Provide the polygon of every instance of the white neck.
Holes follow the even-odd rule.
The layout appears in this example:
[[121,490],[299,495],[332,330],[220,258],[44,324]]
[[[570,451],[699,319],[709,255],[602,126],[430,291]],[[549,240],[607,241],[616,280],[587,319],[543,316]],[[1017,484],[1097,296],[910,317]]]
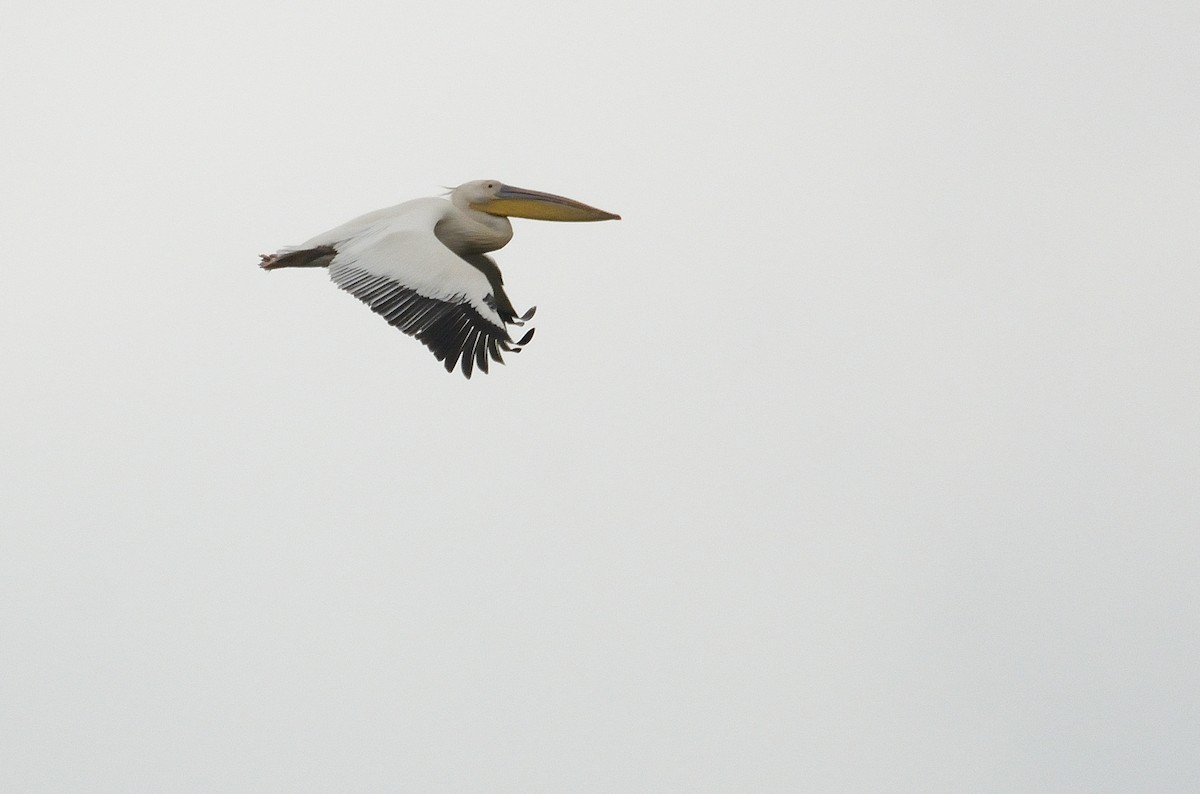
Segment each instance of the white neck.
[[447,213],[437,225],[435,232],[440,240],[449,248],[459,254],[476,254],[497,250],[507,244],[513,236],[511,223],[507,217],[493,215],[465,206],[465,200],[460,204],[459,197],[453,197],[452,202],[454,209]]

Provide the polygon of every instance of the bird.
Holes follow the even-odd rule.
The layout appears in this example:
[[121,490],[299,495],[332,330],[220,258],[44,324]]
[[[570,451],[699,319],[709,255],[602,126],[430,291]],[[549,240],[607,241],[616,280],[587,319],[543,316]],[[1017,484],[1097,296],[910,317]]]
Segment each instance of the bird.
[[402,332],[419,340],[452,373],[457,365],[468,380],[475,368],[487,374],[490,360],[503,364],[502,352],[520,352],[533,336],[532,328],[514,343],[507,327],[522,326],[533,317],[536,306],[519,315],[505,291],[501,271],[488,253],[504,247],[514,235],[509,217],[572,222],[619,220],[620,216],[561,196],[510,186],[493,179],[469,181],[449,191],[445,197],[419,198],[363,215],[296,246],[261,255],[259,265],[264,270],[323,267],[337,286],[353,295]]

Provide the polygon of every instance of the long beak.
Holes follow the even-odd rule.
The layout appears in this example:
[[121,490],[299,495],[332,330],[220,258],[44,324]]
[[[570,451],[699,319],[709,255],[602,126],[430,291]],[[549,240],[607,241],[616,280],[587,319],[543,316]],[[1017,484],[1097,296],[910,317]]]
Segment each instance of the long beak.
[[552,221],[569,221],[573,222],[609,220],[620,219],[619,215],[607,212],[573,200],[556,195],[502,185],[493,198],[481,203],[472,203],[473,208],[495,215]]

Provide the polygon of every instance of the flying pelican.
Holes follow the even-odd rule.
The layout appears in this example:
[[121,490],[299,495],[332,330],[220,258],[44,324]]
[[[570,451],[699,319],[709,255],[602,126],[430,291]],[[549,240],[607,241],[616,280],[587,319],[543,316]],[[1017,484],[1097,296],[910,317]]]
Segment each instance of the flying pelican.
[[504,290],[500,269],[486,253],[503,248],[513,237],[509,216],[550,221],[595,221],[619,219],[617,215],[560,196],[508,186],[496,180],[476,180],[456,187],[444,198],[421,198],[369,213],[298,245],[261,256],[260,266],[266,270],[290,267],[327,267],[334,284],[356,296],[395,327],[424,343],[451,373],[461,358],[461,372],[469,379],[475,366],[488,373],[488,357],[502,364],[501,351],[518,353],[534,334],[532,329],[514,344],[506,326],[521,326],[533,316],[536,306],[519,316]]

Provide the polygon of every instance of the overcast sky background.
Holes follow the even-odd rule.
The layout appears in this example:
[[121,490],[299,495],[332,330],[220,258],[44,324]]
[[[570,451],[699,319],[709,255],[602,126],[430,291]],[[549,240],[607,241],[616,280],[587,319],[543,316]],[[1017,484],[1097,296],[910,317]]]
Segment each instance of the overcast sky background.
[[[1200,787],[1200,105],[1200,11],[1194,3],[425,4],[422,3],[7,4],[0,118],[0,334],[0,787],[7,791],[1193,791]],[[539,305],[536,340],[492,374],[465,381],[314,271],[260,272],[256,255],[302,241],[361,213],[482,177],[562,194],[624,215],[606,224],[516,223],[515,240],[497,256],[517,306]]]

